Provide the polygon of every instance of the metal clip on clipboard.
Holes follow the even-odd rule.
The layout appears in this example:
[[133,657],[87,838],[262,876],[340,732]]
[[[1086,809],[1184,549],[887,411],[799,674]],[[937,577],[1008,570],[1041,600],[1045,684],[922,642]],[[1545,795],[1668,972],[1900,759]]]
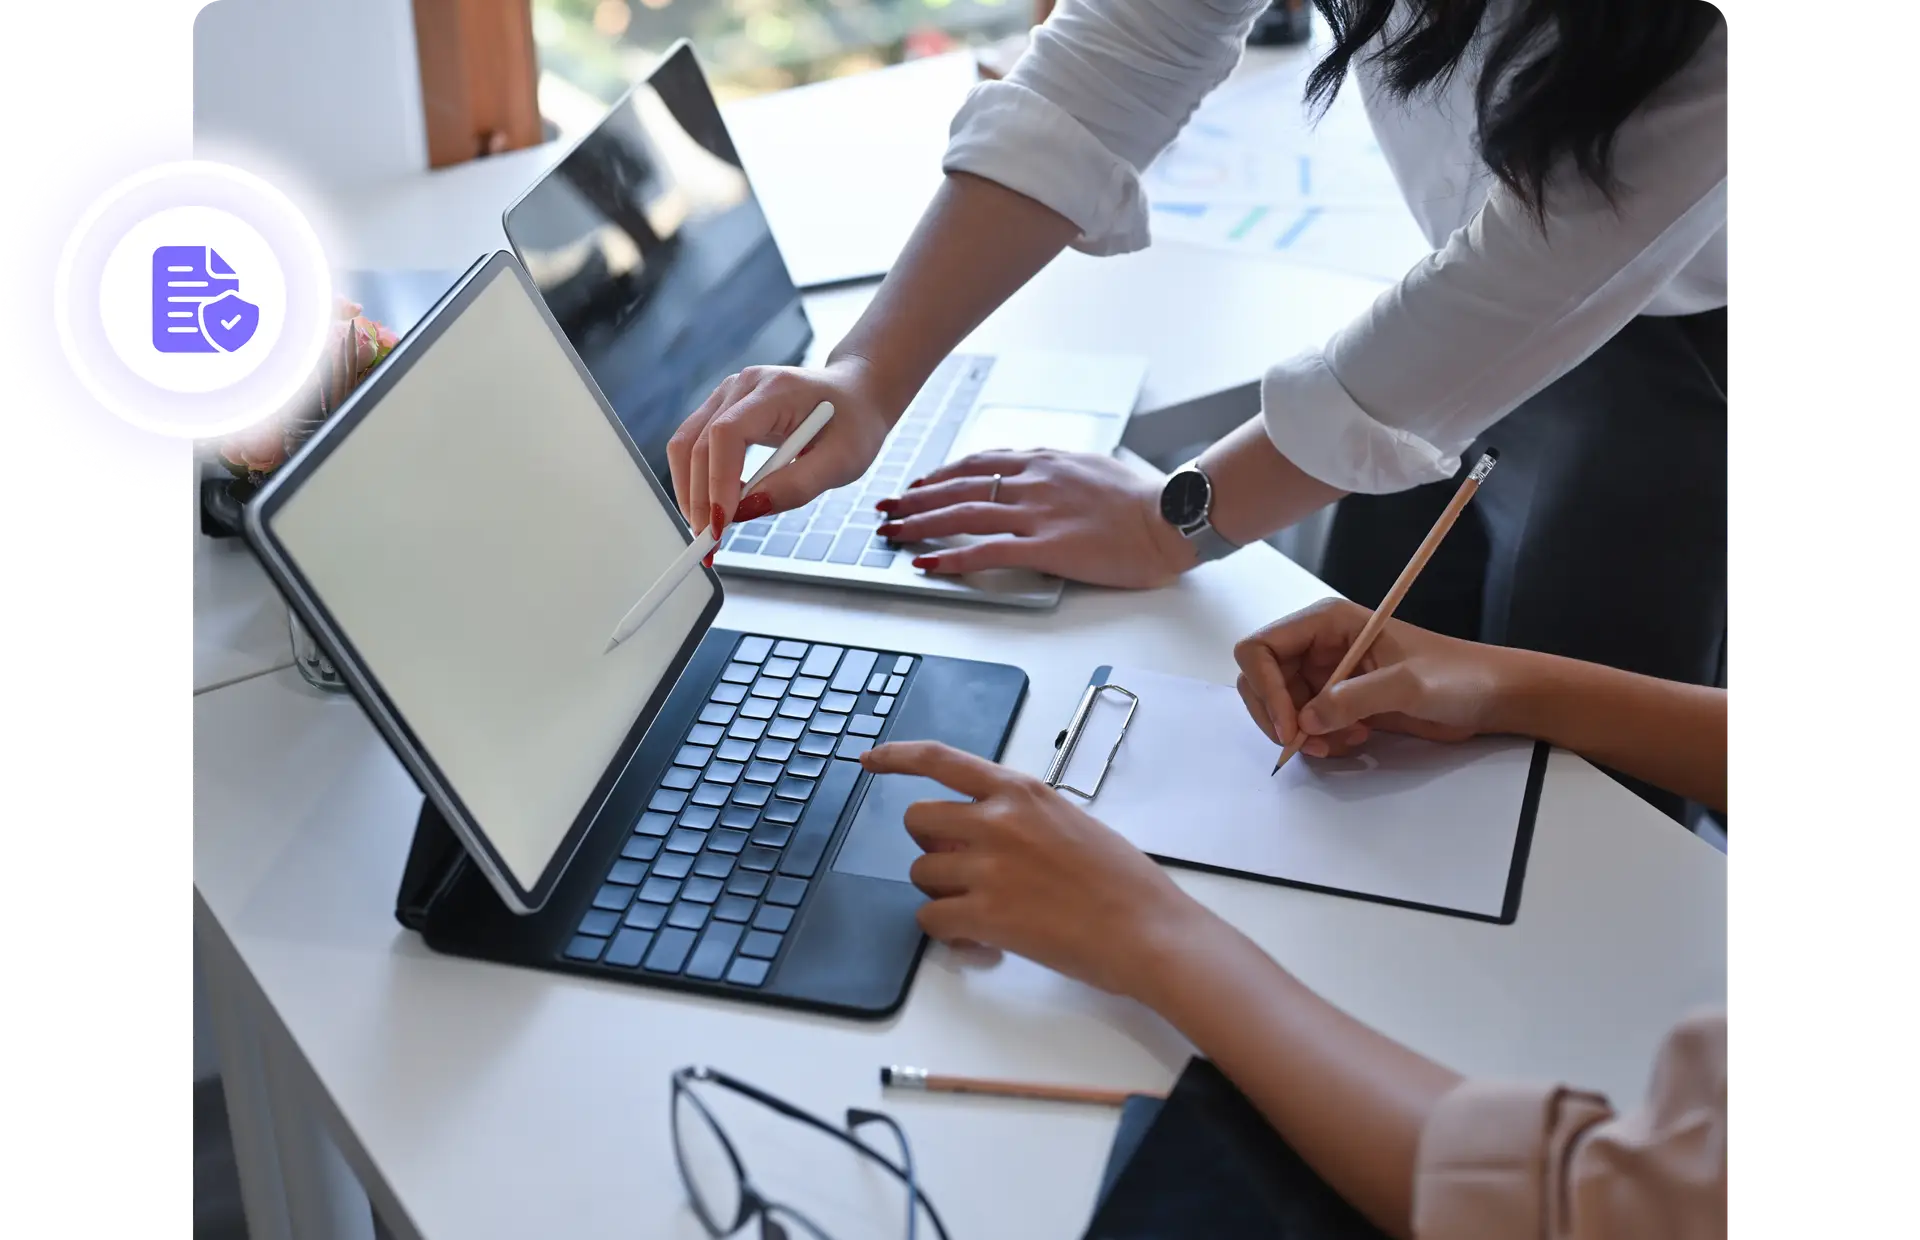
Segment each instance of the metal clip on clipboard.
[[[1045,773],[1044,783],[1058,791],[1071,793],[1089,802],[1095,799],[1124,738],[1139,701],[1135,693],[1117,684],[1103,683],[1088,685],[1067,728],[1056,736],[1055,754]],[[1109,691],[1129,699],[1126,714],[1091,790],[1084,790],[1064,784],[1066,773],[1092,712],[1093,705],[1100,695]]]

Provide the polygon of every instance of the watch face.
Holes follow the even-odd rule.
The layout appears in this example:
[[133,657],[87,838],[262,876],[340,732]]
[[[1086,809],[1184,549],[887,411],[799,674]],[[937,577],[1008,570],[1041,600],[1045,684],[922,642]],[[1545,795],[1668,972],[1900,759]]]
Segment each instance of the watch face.
[[1187,469],[1172,475],[1163,490],[1160,501],[1162,517],[1171,524],[1182,529],[1195,525],[1206,517],[1210,494],[1210,488],[1207,478],[1197,470]]

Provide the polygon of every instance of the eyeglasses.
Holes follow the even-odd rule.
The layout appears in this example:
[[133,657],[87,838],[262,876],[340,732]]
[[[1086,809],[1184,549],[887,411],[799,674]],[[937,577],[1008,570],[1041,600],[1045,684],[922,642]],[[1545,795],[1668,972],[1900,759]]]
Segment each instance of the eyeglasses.
[[[691,1087],[694,1082],[710,1083],[730,1090],[842,1142],[901,1181],[907,1189],[906,1240],[917,1240],[917,1211],[923,1206],[940,1240],[948,1240],[945,1228],[933,1205],[917,1185],[909,1141],[897,1122],[883,1113],[857,1108],[847,1109],[844,1130],[751,1085],[709,1067],[681,1067],[672,1077],[671,1122],[676,1162],[696,1215],[715,1240],[734,1235],[757,1219],[762,1240],[788,1240],[795,1235],[831,1240],[819,1226],[789,1205],[770,1201],[753,1187],[735,1147],[716,1118]],[[901,1160],[897,1164],[859,1137],[859,1129],[883,1126],[898,1142]]]

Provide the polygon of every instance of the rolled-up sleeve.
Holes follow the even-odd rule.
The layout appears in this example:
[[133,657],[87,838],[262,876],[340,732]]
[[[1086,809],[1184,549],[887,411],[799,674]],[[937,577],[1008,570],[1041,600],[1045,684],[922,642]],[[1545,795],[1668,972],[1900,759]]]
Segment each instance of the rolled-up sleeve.
[[1523,401],[1583,361],[1651,303],[1725,228],[1727,204],[1725,25],[1720,27],[1687,66],[1619,130],[1613,151],[1618,186],[1611,200],[1568,175],[1550,183],[1544,225],[1505,188],[1495,184],[1478,213],[1322,349],[1272,366],[1262,381],[1262,411],[1271,442],[1300,469],[1346,492],[1385,493],[1452,477],[1473,440]]
[[1043,203],[1080,228],[1074,247],[1097,256],[1141,249],[1149,242],[1148,207],[1138,176],[1178,134],[1203,98],[1225,79],[1239,61],[1251,23],[1268,5],[1264,0],[1065,0],[1033,35],[1030,47],[1005,80],[977,86],[953,121],[943,168],[988,179]]
[[1570,1090],[1466,1081],[1438,1104],[1421,1134],[1414,1194],[1414,1233],[1418,1240],[1619,1240],[1647,1236],[1724,1240],[1726,1233],[1726,1026],[1723,1012],[1693,1016],[1672,1031],[1661,1049],[1646,1102],[1641,1108],[1617,1116],[1603,1098]]

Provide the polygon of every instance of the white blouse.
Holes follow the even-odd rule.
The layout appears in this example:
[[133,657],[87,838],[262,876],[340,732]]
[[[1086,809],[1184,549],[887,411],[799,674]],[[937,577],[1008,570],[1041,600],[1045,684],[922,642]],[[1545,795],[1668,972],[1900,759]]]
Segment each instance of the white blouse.
[[[1325,346],[1270,367],[1262,383],[1263,418],[1274,445],[1302,470],[1346,492],[1385,493],[1455,476],[1462,454],[1480,432],[1594,352],[1635,316],[1690,314],[1726,305],[1726,31],[1722,22],[1695,57],[1624,125],[1614,142],[1615,202],[1568,176],[1549,185],[1545,230],[1473,153],[1477,49],[1441,91],[1398,104],[1360,53],[1345,89],[1359,88],[1379,145],[1434,251]],[[1007,79],[977,86],[953,122],[944,168],[989,179],[1043,203],[1080,227],[1076,248],[1094,254],[1122,253],[1149,244],[1148,211],[1139,176],[1240,60],[1249,26],[1269,0],[1062,0]],[[1494,0],[1489,18],[1505,12],[1507,0]]]

